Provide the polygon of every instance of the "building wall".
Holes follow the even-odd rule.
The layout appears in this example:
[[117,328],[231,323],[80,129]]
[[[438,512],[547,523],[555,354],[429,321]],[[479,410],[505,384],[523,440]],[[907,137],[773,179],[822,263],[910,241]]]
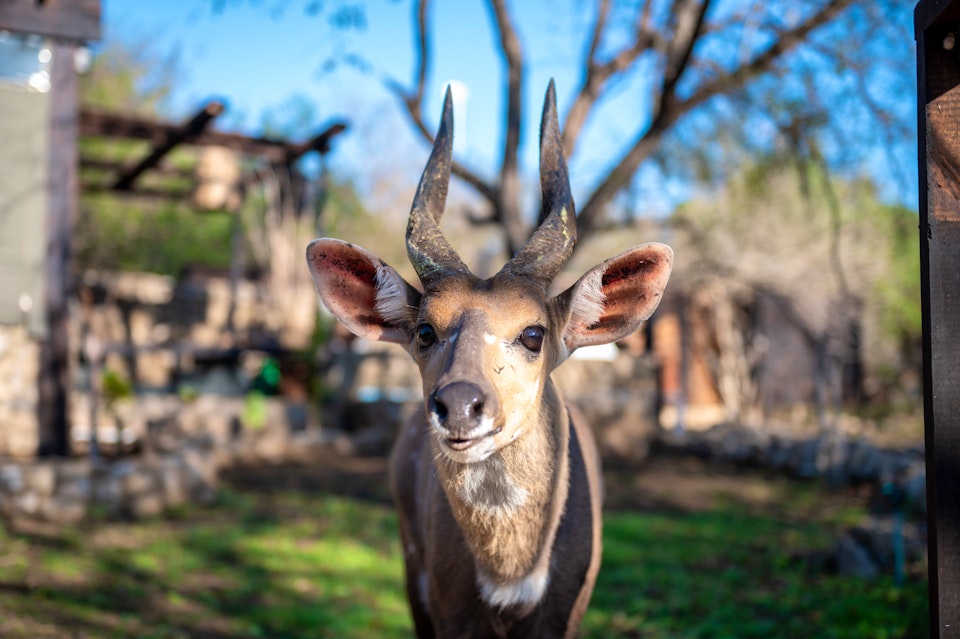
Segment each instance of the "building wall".
[[42,275],[44,248],[44,226],[46,218],[46,126],[49,94],[33,92],[0,81],[0,208],[0,325],[25,325],[33,335],[43,336],[44,331]]

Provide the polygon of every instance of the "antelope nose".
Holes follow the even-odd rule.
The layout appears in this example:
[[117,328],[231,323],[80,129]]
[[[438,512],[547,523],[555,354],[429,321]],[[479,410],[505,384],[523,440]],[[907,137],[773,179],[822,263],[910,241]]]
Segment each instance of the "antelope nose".
[[434,391],[430,398],[430,410],[436,414],[442,426],[452,431],[462,430],[466,431],[479,424],[484,414],[486,395],[483,390],[474,384],[467,382],[452,382]]

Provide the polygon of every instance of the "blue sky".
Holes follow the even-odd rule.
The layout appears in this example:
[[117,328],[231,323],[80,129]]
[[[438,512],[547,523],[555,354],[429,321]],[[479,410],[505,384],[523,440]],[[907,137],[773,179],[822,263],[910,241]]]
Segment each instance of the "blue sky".
[[[178,49],[183,73],[170,107],[175,116],[184,117],[211,96],[225,98],[230,108],[218,126],[256,133],[265,113],[300,95],[315,103],[320,123],[345,117],[353,128],[338,140],[332,159],[337,168],[363,181],[366,173],[406,170],[403,179],[416,180],[427,150],[413,133],[393,97],[384,87],[384,79],[392,78],[410,87],[414,70],[410,3],[385,0],[369,2],[364,30],[344,32],[329,25],[325,14],[312,16],[305,13],[306,0],[221,0],[219,11],[215,0],[104,0],[105,39],[119,37],[127,41],[143,42],[159,53]],[[431,21],[445,26],[435,34],[436,65],[431,69],[425,113],[431,128],[437,121],[444,88],[449,81],[463,82],[470,91],[465,110],[456,109],[456,155],[477,172],[489,176],[498,164],[502,135],[501,68],[487,7],[478,0],[433,3]],[[583,14],[552,10],[550,0],[530,0],[510,3],[528,60],[524,99],[525,121],[521,162],[528,177],[536,175],[536,129],[544,90],[550,77],[556,78],[560,111],[564,113],[578,79],[584,25],[591,17],[588,3],[574,3]],[[613,89],[606,117],[591,118],[583,138],[590,141],[570,161],[575,196],[582,197],[625,144],[623,121],[637,123],[648,117],[642,75]],[[643,190],[660,198],[649,204],[652,213],[664,213],[689,193],[681,183],[657,181]],[[358,54],[371,65],[364,73],[341,63],[349,54]],[[333,69],[324,63],[341,60]],[[660,178],[652,172],[647,182]],[[315,131],[302,131],[303,138]]]
[[[226,2],[222,11],[215,11],[212,0],[170,0],[147,3],[139,0],[108,0],[103,6],[106,35],[145,41],[159,51],[179,49],[184,75],[171,107],[183,116],[211,95],[226,98],[231,109],[228,124],[256,130],[262,114],[297,93],[313,100],[323,118],[366,116],[367,110],[378,114],[396,104],[380,80],[389,77],[410,85],[414,69],[410,8],[405,2],[372,2],[366,29],[345,34],[330,27],[322,16],[307,16],[300,2]],[[457,109],[458,150],[476,159],[479,164],[492,163],[497,156],[500,132],[500,62],[494,53],[489,15],[481,2],[436,3],[434,19],[450,27],[438,34],[434,49],[444,52],[431,72],[432,82],[426,113],[432,122],[438,121],[443,89],[449,81],[460,81],[469,87],[466,115]],[[553,64],[537,66],[528,77],[526,106],[535,123],[549,75],[556,75],[561,97],[574,86],[571,70],[577,52],[548,52]],[[539,46],[539,32],[571,29],[570,21],[560,16],[545,20],[532,11],[548,4],[541,0],[519,4],[518,19],[538,28],[524,30],[524,35]],[[366,75],[342,64],[334,70],[325,69],[324,62],[355,51],[373,64]],[[282,4],[290,5],[282,12],[275,7]]]

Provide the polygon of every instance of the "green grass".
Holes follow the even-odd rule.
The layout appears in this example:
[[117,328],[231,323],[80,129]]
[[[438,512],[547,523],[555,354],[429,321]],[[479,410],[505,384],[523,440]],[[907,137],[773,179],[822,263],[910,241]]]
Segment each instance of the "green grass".
[[[309,495],[294,491],[260,493],[226,489],[212,508],[182,508],[163,519],[132,523],[97,522],[56,532],[17,534],[0,530],[0,637],[172,638],[176,637],[367,638],[410,636],[411,629],[402,588],[402,569],[394,516],[389,506],[326,494]],[[582,634],[587,637],[712,638],[737,637],[898,638],[927,636],[926,588],[922,572],[915,570],[905,587],[897,589],[888,578],[873,582],[827,575],[796,558],[829,549],[838,531],[864,514],[858,506],[836,501],[818,486],[777,483],[774,498],[759,504],[727,495],[696,511],[643,512],[621,509],[606,513],[604,562]]]
[[615,514],[606,520],[604,564],[584,627],[585,635],[599,637],[685,637],[722,638],[775,637],[862,638],[927,637],[926,585],[916,580],[900,590],[888,578],[874,583],[819,573],[797,558],[798,554],[828,548],[832,541],[816,523],[797,526],[771,517],[756,516],[738,508],[725,508],[687,515]]

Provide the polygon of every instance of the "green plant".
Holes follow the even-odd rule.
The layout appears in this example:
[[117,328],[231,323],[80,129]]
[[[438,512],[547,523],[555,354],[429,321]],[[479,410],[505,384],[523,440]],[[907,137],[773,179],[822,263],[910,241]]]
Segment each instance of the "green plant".
[[133,387],[129,380],[125,378],[117,372],[109,368],[104,370],[101,376],[101,393],[108,408],[112,408],[118,400],[133,397]]

